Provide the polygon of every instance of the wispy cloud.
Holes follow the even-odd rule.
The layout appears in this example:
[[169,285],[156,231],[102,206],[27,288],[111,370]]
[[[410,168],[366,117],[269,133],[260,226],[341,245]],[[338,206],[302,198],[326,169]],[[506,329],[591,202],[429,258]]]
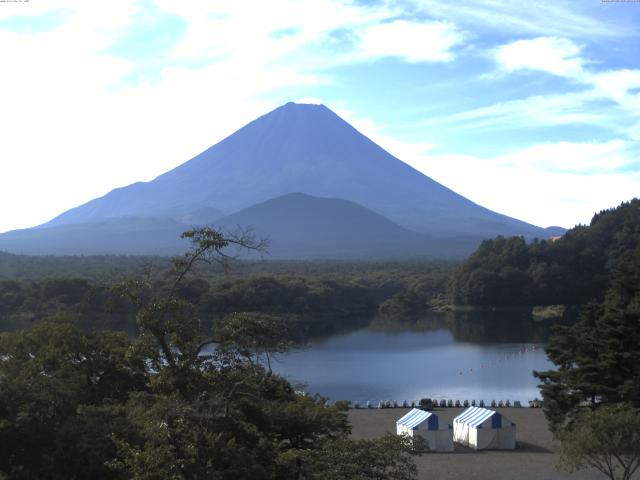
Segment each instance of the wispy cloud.
[[395,5],[378,5],[374,7],[333,0],[312,0],[301,2],[290,0],[276,0],[265,3],[242,1],[209,4],[207,8],[194,4],[158,0],[158,7],[184,19],[188,25],[186,34],[172,52],[176,58],[216,59],[232,55],[236,57],[243,56],[249,61],[266,63],[281,62],[291,56],[299,65],[332,66],[392,57],[411,63],[451,61],[454,57],[454,48],[462,44],[466,38],[466,34],[451,21],[408,20],[399,18],[406,10]]
[[519,40],[496,48],[494,54],[495,60],[501,70],[510,73],[520,70],[539,71],[570,79],[591,88],[594,94],[602,98],[608,99],[623,106],[638,99],[638,92],[632,92],[640,87],[640,69],[599,70],[585,67],[590,61],[582,57],[580,47],[570,40],[553,37],[541,37],[528,40]]
[[636,164],[633,170],[620,170],[619,166],[632,165],[636,157],[625,141],[614,140],[609,142],[595,143],[563,142],[535,145],[522,149],[517,149],[499,157],[487,158],[465,155],[423,155],[419,158],[414,158],[410,164],[422,172],[470,199],[493,210],[518,218],[523,218],[522,212],[527,212],[527,220],[540,226],[558,225],[570,228],[577,223],[588,223],[595,212],[611,207],[637,196],[640,183],[640,165]]
[[566,0],[527,2],[519,2],[511,0],[467,0],[463,2],[448,2],[440,0],[410,0],[409,2],[416,10],[434,18],[445,18],[467,28],[490,30],[503,33],[507,32],[519,36],[552,36],[576,38],[604,38],[621,37],[638,34],[631,20],[628,24],[615,23],[608,18],[605,11],[597,11],[589,2]]
[[395,57],[410,62],[440,62],[453,60],[454,56],[453,48],[464,42],[466,35],[462,32],[451,22],[419,22],[403,20],[396,20],[391,22],[374,24],[365,29],[361,36],[358,48],[360,54],[366,58]]
[[495,159],[498,164],[515,168],[527,167],[550,172],[590,175],[604,173],[616,173],[637,163],[633,150],[629,142],[621,139],[613,139],[605,142],[574,142],[566,141],[538,144],[506,154]]
[[504,81],[511,75],[518,74],[534,78],[542,74],[560,78],[570,82],[571,87],[558,88],[552,93],[516,98],[446,115],[440,118],[420,122],[425,126],[430,126],[442,132],[461,130],[499,128],[508,130],[576,125],[588,125],[609,131],[613,135],[621,135],[636,139],[640,121],[640,73],[639,69],[597,70],[596,64],[582,54],[582,49],[572,40],[554,37],[539,37],[534,39],[518,40],[493,48],[490,55],[498,69],[481,77],[484,82]]
[[420,122],[420,125],[432,127],[440,131],[447,131],[491,128],[508,130],[517,129],[555,126],[559,125],[586,124],[603,126],[611,124],[616,117],[609,112],[609,107],[603,108],[596,105],[585,106],[600,101],[601,97],[591,90],[583,90],[575,92],[545,95],[537,95],[519,99],[504,101],[486,106],[450,114]]
[[640,92],[637,91],[640,89],[640,69],[621,69],[588,74],[585,78],[585,83],[589,84],[597,92],[603,97],[607,98],[640,115]]

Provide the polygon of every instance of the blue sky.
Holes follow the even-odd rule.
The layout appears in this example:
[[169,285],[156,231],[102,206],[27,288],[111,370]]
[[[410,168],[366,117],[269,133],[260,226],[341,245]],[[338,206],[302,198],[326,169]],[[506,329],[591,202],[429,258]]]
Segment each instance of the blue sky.
[[100,2],[58,0],[54,2],[0,3],[0,93],[2,141],[0,151],[4,173],[0,178],[0,201],[10,206],[0,217],[0,231],[37,225],[67,209],[135,181],[148,180],[185,161],[261,114],[290,101],[322,102],[397,157],[450,188],[487,207],[541,226],[587,223],[595,211],[616,205],[640,193],[640,3],[592,0],[519,2],[508,0],[420,0],[353,2],[333,0],[212,1],[182,2],[175,0]]

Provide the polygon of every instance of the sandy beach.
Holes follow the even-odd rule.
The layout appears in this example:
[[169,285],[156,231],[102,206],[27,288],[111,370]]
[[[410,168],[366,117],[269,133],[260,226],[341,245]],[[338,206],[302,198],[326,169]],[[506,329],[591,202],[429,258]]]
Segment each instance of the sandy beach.
[[[508,479],[529,480],[561,479],[584,480],[601,479],[606,477],[594,470],[571,473],[555,469],[558,460],[557,447],[547,426],[546,420],[541,409],[523,408],[498,408],[497,410],[516,424],[518,449],[511,451],[475,451],[455,443],[455,451],[451,453],[426,453],[415,457],[419,472],[418,479],[433,479],[504,480]],[[350,410],[349,417],[352,427],[352,437],[358,439],[378,437],[388,432],[396,434],[396,421],[410,409],[396,408],[394,409],[359,409]],[[464,409],[455,408],[433,409],[441,420],[451,423],[453,418]]]

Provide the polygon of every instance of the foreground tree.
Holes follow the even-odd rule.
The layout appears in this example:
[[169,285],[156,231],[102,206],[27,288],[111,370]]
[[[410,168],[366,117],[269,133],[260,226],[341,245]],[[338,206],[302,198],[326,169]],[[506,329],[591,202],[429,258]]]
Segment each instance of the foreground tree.
[[0,471],[13,479],[47,478],[54,479],[79,478],[121,478],[103,464],[106,460],[116,455],[116,448],[108,436],[113,432],[128,438],[133,432],[122,408],[123,403],[133,394],[149,389],[149,375],[143,358],[130,350],[131,343],[124,333],[114,332],[86,333],[74,326],[69,318],[59,317],[35,324],[30,330],[0,334],[0,453]]
[[586,403],[593,408],[600,404],[615,404],[624,401],[640,407],[640,247],[624,256],[612,276],[611,285],[603,304],[590,304],[583,308],[580,318],[573,326],[558,328],[550,340],[546,350],[550,359],[558,366],[558,370],[534,373],[542,382],[541,389],[544,399],[545,412],[553,431],[560,430],[576,418]]
[[321,480],[340,480],[344,479],[359,480],[413,480],[418,472],[412,457],[414,453],[414,440],[407,437],[388,434],[381,438],[373,440],[360,440],[354,441],[343,439],[327,443],[313,455],[313,460],[309,464],[309,473],[307,478]]
[[544,411],[556,438],[561,442],[561,467],[572,470],[594,467],[611,479],[629,480],[640,465],[640,246],[621,257],[610,281],[610,287],[602,304],[590,304],[584,307],[575,325],[558,329],[550,340],[547,350],[549,358],[558,366],[558,370],[534,373],[542,380],[541,388],[544,400]]
[[65,479],[89,478],[149,480],[156,479],[248,479],[375,478],[410,479],[415,473],[408,446],[396,439],[356,442],[348,440],[350,430],[345,412],[337,406],[327,406],[325,398],[300,394],[284,379],[270,370],[270,355],[288,348],[289,336],[281,321],[260,314],[232,314],[209,326],[199,316],[197,309],[181,293],[181,287],[200,262],[215,262],[226,268],[229,257],[224,250],[231,246],[253,249],[263,248],[247,237],[227,238],[212,229],[201,229],[184,234],[194,245],[185,256],[175,260],[172,280],[167,288],[142,281],[131,281],[116,288],[136,306],[138,331],[135,340],[114,332],[84,333],[68,321],[39,323],[29,331],[1,334],[0,345],[0,477]]
[[591,467],[597,469],[612,480],[630,480],[640,466],[640,410],[623,404],[604,406],[595,410],[585,410],[570,428],[557,435],[561,441],[560,466],[565,469],[573,471]]
[[[133,479],[190,478],[297,478],[302,470],[302,452],[319,447],[323,440],[347,436],[349,430],[346,415],[334,407],[327,407],[323,398],[297,395],[287,381],[271,372],[270,355],[288,348],[288,338],[285,327],[274,318],[255,314],[231,314],[205,329],[195,306],[179,295],[180,287],[189,275],[194,275],[199,263],[216,263],[226,270],[230,257],[223,251],[230,246],[261,251],[262,246],[248,237],[226,238],[211,228],[184,233],[193,246],[185,255],[174,262],[174,278],[167,290],[157,291],[154,286],[143,282],[130,282],[119,287],[138,307],[139,340],[137,346],[149,360],[154,371],[150,391],[132,396],[127,403],[128,419],[142,435],[137,441],[114,436],[119,458],[108,465]],[[289,459],[299,457],[299,462],[281,461],[282,454]]]

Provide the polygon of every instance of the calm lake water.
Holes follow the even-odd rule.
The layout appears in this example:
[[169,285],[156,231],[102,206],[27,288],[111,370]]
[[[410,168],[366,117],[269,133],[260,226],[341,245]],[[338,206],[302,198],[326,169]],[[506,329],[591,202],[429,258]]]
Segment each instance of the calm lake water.
[[364,403],[370,401],[376,405],[379,400],[413,401],[425,397],[437,399],[470,400],[519,400],[524,402],[541,397],[532,371],[553,369],[544,352],[544,343],[548,330],[542,332],[531,322],[506,321],[502,318],[485,318],[479,320],[457,319],[453,322],[443,322],[428,329],[396,326],[393,331],[385,331],[373,326],[312,341],[305,349],[291,352],[278,358],[273,368],[294,383],[305,383],[303,390],[309,393],[318,393],[333,400],[345,399]]

